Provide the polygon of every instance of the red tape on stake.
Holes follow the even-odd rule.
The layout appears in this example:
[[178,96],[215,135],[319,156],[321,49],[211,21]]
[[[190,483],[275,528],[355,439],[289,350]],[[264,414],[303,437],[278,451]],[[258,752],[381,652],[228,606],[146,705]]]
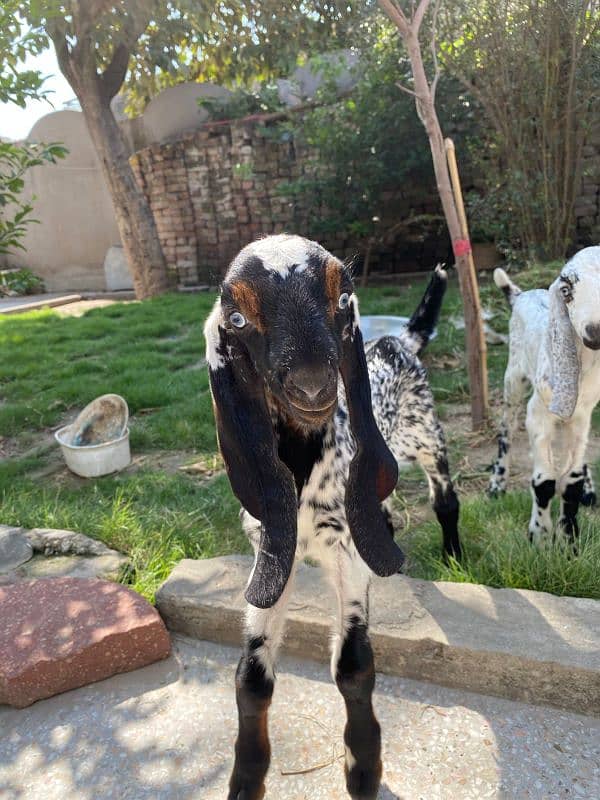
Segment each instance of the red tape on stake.
[[469,239],[458,239],[453,242],[453,251],[455,256],[458,257],[465,256],[471,252],[471,245]]

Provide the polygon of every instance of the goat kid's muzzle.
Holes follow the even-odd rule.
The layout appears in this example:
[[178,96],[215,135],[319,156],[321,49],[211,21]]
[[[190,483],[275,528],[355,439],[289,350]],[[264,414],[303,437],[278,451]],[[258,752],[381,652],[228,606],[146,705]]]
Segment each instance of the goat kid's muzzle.
[[308,422],[318,422],[330,417],[337,405],[337,366],[329,363],[318,367],[299,367],[289,370],[282,379],[281,384],[285,397],[295,415]]

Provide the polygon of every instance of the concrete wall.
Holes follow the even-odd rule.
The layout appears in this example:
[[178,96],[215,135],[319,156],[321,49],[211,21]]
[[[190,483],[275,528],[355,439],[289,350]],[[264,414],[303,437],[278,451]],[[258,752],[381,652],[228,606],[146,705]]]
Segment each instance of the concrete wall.
[[24,242],[26,249],[6,258],[7,266],[27,267],[43,279],[48,291],[104,290],[105,286],[103,263],[107,249],[120,241],[110,197],[82,113],[65,110],[52,113],[39,120],[29,134],[28,142],[62,142],[69,150],[67,157],[56,164],[32,168],[26,175],[24,197],[33,199],[34,215],[41,223],[29,225]]

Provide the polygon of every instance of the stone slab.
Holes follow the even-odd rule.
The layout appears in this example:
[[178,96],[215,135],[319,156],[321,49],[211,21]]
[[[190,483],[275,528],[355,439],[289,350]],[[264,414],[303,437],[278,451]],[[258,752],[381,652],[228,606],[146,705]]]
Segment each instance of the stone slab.
[[11,566],[4,565],[0,557],[0,585],[33,578],[58,577],[99,578],[107,580],[118,580],[123,571],[130,563],[129,557],[115,550],[109,548],[102,542],[77,532],[59,529],[37,528],[29,530],[0,525],[0,543],[4,534],[9,531],[17,531],[24,540],[29,550],[29,561]]
[[11,528],[7,526],[0,526],[0,573],[12,570],[30,560],[33,555],[33,550],[27,539],[23,534],[23,530],[19,528]]
[[104,262],[104,271],[107,291],[111,291],[130,290],[133,288],[133,281],[127,260],[122,246],[114,245],[107,250]]
[[[547,704],[582,713],[600,715],[600,603],[593,600],[555,597],[551,594],[456,583],[419,581],[400,575],[373,581],[370,606],[370,631],[378,671],[531,703]],[[240,644],[241,622],[245,602],[242,596],[252,563],[250,556],[230,556],[202,561],[182,560],[156,594],[157,606],[169,629],[210,641]],[[290,654],[328,661],[330,630],[336,602],[319,569],[301,564],[290,604],[284,650]]]
[[[237,726],[234,683],[240,648],[193,641],[175,634],[172,657],[138,671],[121,675],[35,704],[22,710],[0,707],[0,795],[9,800],[225,800]],[[552,709],[441,687],[413,680],[377,674],[373,704],[382,729],[383,780],[378,800],[598,800],[600,796],[600,720]],[[349,800],[345,790],[341,755],[343,751],[344,704],[325,664],[285,657],[280,658],[269,721],[272,755],[265,800]]]
[[136,669],[168,656],[170,649],[169,635],[157,612],[144,598],[124,586],[96,579],[56,578],[20,582],[0,587],[0,656],[0,702],[22,708],[36,701],[119,673]]

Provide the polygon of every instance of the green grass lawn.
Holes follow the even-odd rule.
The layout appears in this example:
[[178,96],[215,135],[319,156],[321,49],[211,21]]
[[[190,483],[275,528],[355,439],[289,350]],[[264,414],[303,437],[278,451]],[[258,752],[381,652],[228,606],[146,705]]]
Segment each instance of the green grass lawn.
[[[0,318],[0,451],[6,455],[0,462],[0,523],[77,529],[129,554],[133,569],[123,578],[149,598],[181,557],[198,558],[249,550],[238,521],[238,507],[223,473],[190,476],[178,469],[160,466],[160,454],[176,455],[177,465],[200,461],[215,466],[216,443],[204,356],[202,324],[214,300],[214,295],[171,295],[138,304],[118,304],[89,312],[80,318],[62,316],[50,310]],[[490,501],[459,477],[462,505],[461,529],[466,551],[465,564],[445,567],[440,557],[440,531],[428,514],[424,479],[413,471],[401,481],[396,504],[418,510],[398,536],[409,555],[409,572],[416,576],[528,588],[600,598],[600,525],[597,512],[585,512],[581,551],[576,558],[556,548],[533,549],[524,538],[530,505],[527,492],[516,491],[497,501]],[[57,451],[49,441],[49,430],[72,418],[88,401],[108,391],[125,396],[131,411],[132,454],[147,456],[146,463],[114,476],[85,482],[55,468]],[[461,312],[460,296],[453,282],[446,298],[438,336],[428,349],[427,359],[432,383],[442,418],[451,422],[458,403],[468,402],[468,385],[464,365],[463,333],[447,322]],[[361,291],[361,313],[410,314],[423,292],[425,279],[409,287],[390,287]],[[485,276],[482,281],[482,302],[497,312],[492,327],[505,332],[508,316],[502,297]],[[496,399],[506,362],[506,347],[489,348],[489,375]],[[519,275],[522,286],[547,285],[557,270],[556,265]],[[451,439],[451,461],[458,460],[469,443],[465,435]],[[405,487],[412,488],[408,502],[404,496]]]

